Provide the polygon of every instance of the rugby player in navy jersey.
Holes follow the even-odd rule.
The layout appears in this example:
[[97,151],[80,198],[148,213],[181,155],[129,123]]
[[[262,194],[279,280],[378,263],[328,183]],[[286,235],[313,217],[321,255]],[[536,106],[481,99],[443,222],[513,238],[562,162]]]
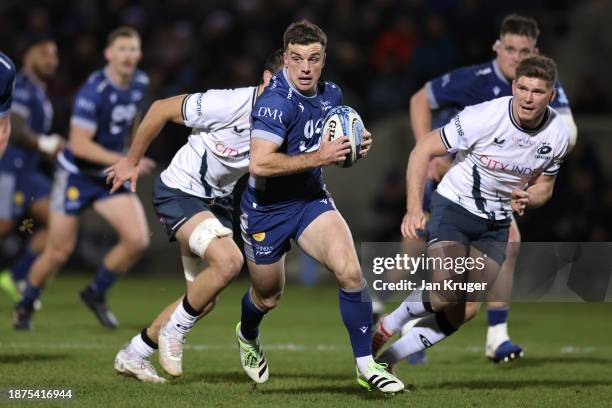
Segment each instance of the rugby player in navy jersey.
[[[22,300],[16,305],[13,315],[13,324],[16,329],[30,329],[33,303],[40,295],[50,277],[67,261],[75,246],[80,214],[90,206],[114,228],[118,236],[118,242],[105,256],[93,280],[79,294],[81,300],[91,309],[102,325],[109,328],[118,327],[117,319],[106,306],[106,294],[120,275],[128,270],[140,257],[149,244],[149,231],[142,205],[137,196],[124,186],[111,196],[105,183],[104,169],[122,158],[127,139],[134,127],[149,82],[146,74],[136,68],[141,56],[140,38],[137,31],[128,27],[121,27],[111,32],[108,37],[104,55],[108,63],[104,68],[94,72],[80,89],[75,98],[71,120],[68,146],[58,156],[58,166],[53,183],[48,238],[44,250],[31,267]],[[155,164],[146,158],[139,162],[141,172],[149,172]]]
[[0,161],[0,194],[2,203],[0,207],[0,238],[4,237],[27,212],[33,219],[34,232],[10,268],[0,274],[0,286],[15,303],[22,297],[15,283],[23,283],[34,260],[44,247],[49,213],[49,196],[51,188],[51,180],[38,168],[43,155],[52,161],[63,144],[63,138],[56,134],[50,134],[53,117],[53,108],[46,94],[46,83],[55,73],[59,62],[57,46],[54,40],[45,36],[31,37],[23,55],[23,68],[16,76],[13,94],[11,121],[12,132],[9,145],[4,156]]
[[10,111],[12,100],[12,92],[15,75],[15,67],[11,59],[7,57],[4,53],[0,52],[0,158],[2,158],[6,148],[11,130],[10,117]]
[[[349,150],[347,137],[343,136],[331,142],[329,135],[322,135],[322,122],[329,109],[342,103],[342,93],[336,84],[320,79],[326,56],[326,34],[309,20],[290,24],[284,34],[284,66],[257,101],[252,112],[250,179],[242,200],[241,226],[252,286],[242,298],[242,317],[236,328],[242,366],[249,377],[257,383],[266,382],[269,376],[269,367],[260,342],[259,326],[265,314],[276,306],[283,292],[285,279],[284,272],[285,255],[292,239],[308,254],[330,270],[340,284],[339,295],[340,314],[349,334],[357,367],[358,381],[364,387],[375,387],[383,392],[393,393],[404,389],[403,383],[374,361],[371,352],[371,301],[354,246],[350,230],[335,206],[331,195],[326,191],[322,176],[322,167],[343,161]],[[372,142],[368,133],[368,141],[360,154],[364,155]]]
[[[410,119],[414,137],[417,142],[433,128],[440,127],[458,111],[465,107],[512,94],[512,84],[518,64],[527,57],[538,53],[537,42],[539,31],[537,23],[534,19],[514,14],[505,17],[501,25],[499,38],[494,42],[495,59],[483,64],[459,68],[432,80],[412,96],[410,106]],[[509,361],[521,357],[523,353],[521,346],[512,343],[509,337],[507,325],[509,306],[508,300],[512,289],[514,267],[518,256],[518,248],[521,238],[516,221],[512,219],[507,254],[494,287],[490,292],[490,299],[488,303],[488,327],[485,353],[488,358],[495,362]],[[433,158],[429,164],[425,189],[424,208],[428,210],[431,196],[441,178],[448,170],[452,163],[451,155]],[[550,104],[558,113],[570,129],[570,151],[576,141],[577,131],[566,95],[559,81],[555,83],[556,95]],[[377,351],[391,333],[384,327],[384,319],[380,319],[373,337],[374,347]],[[423,362],[424,354],[410,356],[409,362]],[[479,308],[479,303],[472,302],[467,304],[467,308]],[[432,119],[433,111],[438,111],[438,120]],[[467,310],[466,314],[473,315],[472,311]]]

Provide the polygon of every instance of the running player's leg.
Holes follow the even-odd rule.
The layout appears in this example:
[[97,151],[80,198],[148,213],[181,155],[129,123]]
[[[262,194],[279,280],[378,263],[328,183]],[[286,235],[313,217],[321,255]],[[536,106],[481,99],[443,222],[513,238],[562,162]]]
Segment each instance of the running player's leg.
[[33,263],[28,275],[22,300],[16,305],[13,315],[13,324],[16,329],[20,329],[29,330],[31,317],[33,312],[33,305],[40,296],[50,278],[66,263],[73,251],[76,241],[76,237],[78,229],[78,216],[59,212],[52,209],[50,215],[48,232],[48,236],[43,250]]
[[487,305],[488,331],[487,331],[485,353],[488,358],[495,362],[502,361],[510,361],[523,356],[522,346],[512,343],[508,333],[508,325],[509,303],[512,290],[514,271],[519,253],[520,248],[521,236],[516,222],[513,218],[510,228],[509,235],[509,240],[506,252],[506,258],[500,269],[499,277],[493,286],[489,294]]
[[[443,291],[431,293],[432,309],[439,311],[420,319],[411,329],[406,332],[386,350],[380,356],[377,360],[392,367],[400,361],[410,355],[424,350],[440,342],[454,333],[462,325],[473,318],[476,314],[480,303],[466,297],[464,293],[452,293]],[[463,276],[465,282],[472,283],[480,283],[490,285],[495,281],[501,260],[490,257],[484,257],[483,251],[471,246],[469,256],[473,259],[482,259],[485,267],[480,271],[473,270]],[[441,273],[440,277],[445,280],[453,277],[447,273]],[[446,257],[455,251],[448,252],[444,251],[442,255]],[[431,255],[435,257],[437,252],[434,248]],[[434,282],[444,282],[434,277]]]
[[331,209],[319,208],[318,200],[310,204],[312,208],[306,212],[306,220],[311,222],[305,224],[303,231],[298,231],[297,241],[300,247],[309,255],[318,261],[334,274],[340,286],[339,293],[339,303],[341,316],[349,335],[357,367],[359,384],[367,388],[373,385],[383,392],[397,392],[404,389],[404,384],[391,374],[385,371],[383,367],[374,362],[371,349],[372,306],[369,291],[360,266],[349,227],[338,211]]

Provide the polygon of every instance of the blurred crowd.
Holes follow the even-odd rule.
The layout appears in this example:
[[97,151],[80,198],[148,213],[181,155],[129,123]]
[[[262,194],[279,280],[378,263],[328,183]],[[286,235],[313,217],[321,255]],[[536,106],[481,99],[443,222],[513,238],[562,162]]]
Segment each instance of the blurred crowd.
[[[58,73],[50,84],[49,93],[55,109],[54,130],[66,136],[73,94],[90,73],[104,64],[102,53],[107,32],[120,25],[131,25],[142,34],[144,56],[141,66],[151,78],[149,102],[158,98],[212,88],[245,86],[257,83],[265,57],[273,50],[282,46],[282,34],[289,22],[307,17],[324,28],[328,36],[328,55],[324,75],[341,85],[347,103],[355,107],[371,122],[398,111],[407,113],[409,98],[425,81],[461,65],[480,63],[493,58],[491,48],[504,15],[514,11],[537,18],[541,31],[539,48],[559,61],[561,78],[575,114],[609,114],[612,108],[610,75],[606,74],[605,62],[612,59],[612,26],[606,21],[612,10],[609,0],[572,1],[568,0],[516,0],[512,2],[497,0],[230,0],[177,0],[153,1],[107,0],[25,1],[3,0],[0,6],[0,48],[19,64],[24,45],[32,33],[46,33],[57,39],[61,61]],[[546,211],[525,227],[525,233],[538,235],[540,219],[554,218],[563,221],[553,234],[556,239],[580,238],[610,240],[611,230],[604,220],[612,205],[612,190],[591,146],[582,146],[568,164],[557,192],[563,191],[563,200],[571,196],[573,206],[589,209],[582,222],[577,214],[567,214],[568,202],[555,198]],[[186,130],[178,126],[165,130],[176,135],[155,143],[150,153],[157,161],[167,162],[175,150],[184,143]],[[403,178],[393,174],[386,179],[382,196],[388,197],[398,189],[387,183],[398,183],[401,197]],[[402,212],[404,207],[376,198],[376,211]]]

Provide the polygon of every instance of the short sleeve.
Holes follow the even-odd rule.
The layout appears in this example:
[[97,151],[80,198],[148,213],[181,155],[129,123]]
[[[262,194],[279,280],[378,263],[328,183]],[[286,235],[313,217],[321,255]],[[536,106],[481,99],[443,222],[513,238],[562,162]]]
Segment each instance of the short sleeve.
[[184,98],[182,105],[182,115],[185,126],[194,128],[213,129],[217,126],[231,122],[237,114],[237,99],[236,90],[209,90],[205,92],[189,94]]
[[471,67],[463,67],[436,78],[425,84],[425,89],[430,109],[434,110],[449,107],[461,107],[475,104],[481,102],[479,96],[475,93],[478,88],[476,85],[478,78]]
[[0,53],[0,117],[4,117],[10,113],[13,97],[13,89],[15,77],[15,68],[11,60],[7,57]]
[[269,93],[258,100],[252,111],[252,126],[251,137],[270,141],[280,146],[286,140],[288,126],[291,122],[291,112],[290,105],[280,95]]
[[543,174],[549,176],[553,176],[559,173],[561,165],[564,159],[568,152],[570,136],[568,127],[564,125],[560,127],[562,133],[563,131],[562,142],[556,147],[554,155],[549,165],[543,169]]
[[88,130],[96,131],[98,124],[98,109],[99,99],[94,91],[85,86],[77,94],[75,98],[71,120],[71,124]]
[[466,150],[473,146],[479,139],[484,132],[475,125],[482,123],[482,112],[474,107],[469,106],[460,112],[445,125],[440,130],[441,138],[444,145],[447,149],[449,153],[455,153],[461,150]]

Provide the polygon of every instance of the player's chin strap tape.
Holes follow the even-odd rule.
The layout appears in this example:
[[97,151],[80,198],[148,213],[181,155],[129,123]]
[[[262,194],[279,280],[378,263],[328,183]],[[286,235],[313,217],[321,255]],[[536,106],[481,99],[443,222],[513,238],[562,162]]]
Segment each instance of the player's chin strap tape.
[[189,244],[190,250],[201,258],[203,257],[206,250],[211,242],[214,238],[231,237],[232,235],[232,230],[224,226],[215,218],[209,218],[199,224],[192,233],[189,239]]

